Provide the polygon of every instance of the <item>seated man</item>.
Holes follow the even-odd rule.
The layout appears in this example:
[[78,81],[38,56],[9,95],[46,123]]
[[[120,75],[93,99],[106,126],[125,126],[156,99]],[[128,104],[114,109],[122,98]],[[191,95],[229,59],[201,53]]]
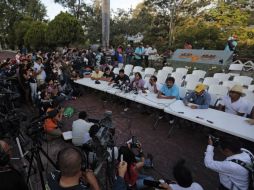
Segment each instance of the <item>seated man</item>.
[[247,103],[244,100],[244,99],[240,97],[244,95],[243,91],[243,87],[239,85],[234,85],[230,90],[228,95],[224,97],[220,103],[219,104],[219,110],[236,115],[243,116],[246,114],[248,107]]
[[119,74],[116,78],[111,80],[108,84],[109,85],[113,84],[111,83],[121,84],[130,83],[130,81],[129,77],[125,74],[124,75],[124,71],[122,68],[120,71],[119,69]]
[[10,165],[10,163],[11,147],[4,141],[0,140],[0,180],[1,178],[0,189],[3,190],[17,190],[15,189],[23,190],[27,190],[29,189],[22,175]]
[[87,117],[87,113],[85,111],[81,111],[79,114],[79,119],[74,121],[72,125],[72,143],[76,146],[80,146],[84,144],[91,139],[90,138],[89,132],[90,128],[93,124],[86,121]]
[[100,189],[96,178],[94,174],[91,170],[87,170],[85,164],[85,160],[83,160],[85,156],[79,150],[75,148],[70,147],[62,150],[58,153],[57,160],[59,171],[57,170],[51,173],[48,178],[48,183],[49,189],[53,190],[76,189],[83,190],[87,190],[89,189],[86,185],[85,183],[88,183],[93,190],[98,190]]
[[94,70],[94,72],[90,75],[92,76],[90,76],[92,80],[100,80],[102,77],[104,73],[101,71],[100,71],[99,67],[95,67]]
[[157,97],[160,99],[179,99],[179,88],[174,84],[175,80],[173,77],[168,77],[166,80],[165,84],[162,87],[159,92]]
[[145,89],[146,90],[150,90],[148,91],[156,94],[158,93],[160,88],[158,83],[157,82],[157,77],[153,75],[153,76],[150,77],[149,81],[148,81],[145,83],[143,93],[146,93]]
[[104,73],[101,80],[108,81],[108,82],[112,80],[114,80],[115,76],[115,74],[111,71],[109,67],[106,67],[104,71]]
[[183,100],[183,101],[186,106],[190,106],[190,108],[195,109],[208,109],[211,101],[211,97],[209,93],[206,90],[205,85],[201,84],[198,84],[195,88],[191,93],[187,94]]

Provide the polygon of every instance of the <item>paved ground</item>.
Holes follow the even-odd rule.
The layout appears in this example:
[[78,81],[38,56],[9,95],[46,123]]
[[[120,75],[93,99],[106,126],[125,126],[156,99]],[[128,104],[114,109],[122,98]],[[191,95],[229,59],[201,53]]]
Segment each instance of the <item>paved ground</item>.
[[[175,162],[182,158],[187,160],[187,165],[192,169],[194,180],[203,185],[204,189],[209,190],[215,189],[218,183],[218,176],[213,172],[205,168],[203,161],[204,156],[204,152],[206,148],[208,129],[201,130],[201,126],[194,127],[186,126],[182,123],[180,128],[175,130],[171,138],[167,138],[167,133],[169,129],[169,126],[165,119],[160,122],[157,130],[153,130],[152,127],[155,118],[153,114],[149,115],[140,114],[141,109],[139,105],[133,103],[130,110],[127,112],[123,112],[123,106],[119,103],[112,103],[116,100],[110,100],[108,96],[107,97],[109,101],[105,104],[101,97],[106,97],[100,93],[101,92],[90,90],[85,90],[85,94],[76,100],[66,102],[65,106],[69,105],[75,107],[75,115],[71,118],[64,118],[64,130],[71,130],[71,125],[73,120],[77,119],[78,111],[86,110],[91,118],[102,118],[105,110],[112,110],[113,114],[113,124],[116,129],[116,145],[119,146],[123,144],[134,135],[142,142],[143,148],[145,153],[151,153],[154,157],[154,168],[144,171],[158,179],[162,178],[173,179],[172,174],[172,169]],[[57,140],[49,143],[48,148],[49,154],[52,158],[56,158],[57,152],[63,147],[71,145],[61,140]],[[216,154],[216,158],[223,160],[223,157],[217,149]],[[247,142],[248,146],[254,147],[252,143]]]

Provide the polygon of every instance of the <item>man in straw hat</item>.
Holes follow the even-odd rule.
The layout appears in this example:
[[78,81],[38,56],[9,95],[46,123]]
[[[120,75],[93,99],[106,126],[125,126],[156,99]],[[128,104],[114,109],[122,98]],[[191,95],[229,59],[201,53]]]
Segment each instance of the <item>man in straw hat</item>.
[[194,91],[187,95],[185,97],[183,100],[184,104],[187,106],[191,107],[193,109],[208,109],[211,101],[211,97],[209,93],[206,90],[206,86],[203,84],[199,84],[195,87]]
[[234,114],[236,115],[243,116],[245,115],[248,108],[247,104],[246,103],[242,97],[243,95],[244,97],[243,88],[241,85],[234,85],[229,91],[228,95],[223,98],[219,105],[219,110],[224,111],[228,113]]

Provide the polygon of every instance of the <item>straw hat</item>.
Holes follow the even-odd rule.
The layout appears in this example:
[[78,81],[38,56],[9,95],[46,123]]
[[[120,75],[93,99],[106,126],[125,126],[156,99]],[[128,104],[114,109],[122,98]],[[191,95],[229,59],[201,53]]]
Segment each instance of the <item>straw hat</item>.
[[240,96],[244,96],[245,94],[243,91],[243,87],[240,85],[235,85],[228,91],[232,92],[236,92],[240,94],[242,95]]

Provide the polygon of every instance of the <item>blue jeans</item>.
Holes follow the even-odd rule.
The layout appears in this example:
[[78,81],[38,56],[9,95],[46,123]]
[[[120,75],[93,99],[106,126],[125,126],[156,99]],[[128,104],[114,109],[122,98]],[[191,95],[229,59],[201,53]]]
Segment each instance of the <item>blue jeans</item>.
[[138,178],[136,182],[136,188],[139,190],[139,189],[143,189],[145,187],[144,182],[144,180],[155,180],[150,176],[148,176],[139,174],[138,177]]

